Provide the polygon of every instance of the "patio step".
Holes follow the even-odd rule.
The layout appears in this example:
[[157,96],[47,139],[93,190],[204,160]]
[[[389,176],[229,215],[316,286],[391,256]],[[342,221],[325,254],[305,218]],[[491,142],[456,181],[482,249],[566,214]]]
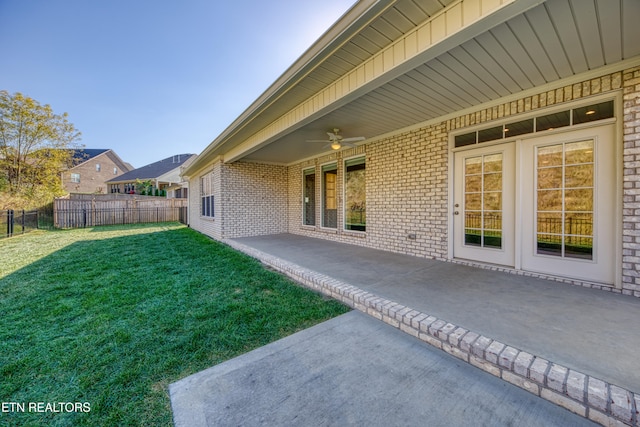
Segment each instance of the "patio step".
[[231,247],[259,260],[264,264],[286,275],[304,286],[340,301],[352,308],[365,313],[399,329],[459,359],[583,417],[605,426],[622,425],[639,427],[640,394],[566,367],[449,322],[381,297],[339,280],[292,263],[232,240],[223,240]]

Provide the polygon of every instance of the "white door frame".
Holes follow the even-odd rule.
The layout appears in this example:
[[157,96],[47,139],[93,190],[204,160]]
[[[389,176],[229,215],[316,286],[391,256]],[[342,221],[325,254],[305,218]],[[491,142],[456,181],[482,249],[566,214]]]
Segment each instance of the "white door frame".
[[[615,222],[616,208],[615,184],[610,177],[615,176],[615,145],[613,124],[599,126],[541,136],[530,137],[519,141],[522,153],[522,161],[518,166],[523,176],[529,179],[523,179],[520,201],[522,213],[519,217],[519,228],[521,235],[521,254],[522,268],[534,272],[603,283],[615,283],[615,254],[613,250],[616,243],[615,236],[616,232]],[[593,200],[594,204],[593,233],[594,246],[591,260],[544,255],[537,253],[536,245],[535,214],[535,174],[536,168],[535,153],[537,147],[554,146],[586,140],[594,140],[594,169]]]
[[[622,289],[622,238],[623,226],[622,221],[623,175],[623,148],[622,137],[623,133],[621,116],[622,94],[619,92],[581,99],[576,105],[614,98],[614,118],[598,122],[589,123],[545,132],[547,134],[570,132],[610,124],[614,124],[613,141],[615,145],[614,161],[615,197],[615,217],[613,245],[614,257],[614,288]],[[455,203],[455,175],[454,160],[456,152],[477,147],[454,148],[453,143],[455,134],[450,134],[449,143],[448,170],[448,202],[447,206],[448,224],[448,259],[455,260],[454,253],[454,214],[456,210]],[[520,223],[516,225],[514,256],[515,254],[514,269],[522,271],[522,228]],[[517,165],[522,164],[522,143],[515,143],[515,154]],[[497,145],[541,135],[525,135],[522,139],[500,141],[483,143],[482,146]],[[522,208],[521,197],[516,197],[515,208],[515,214],[518,219],[522,217]],[[520,174],[516,174],[515,185],[516,193],[521,194],[523,190],[523,185]],[[479,128],[487,127],[487,122],[477,126],[466,128],[466,132],[472,131]],[[495,123],[513,121],[517,119],[513,116]],[[541,115],[539,111],[520,116],[524,118],[533,115]],[[574,105],[565,105],[556,109],[576,108]],[[553,276],[549,274],[540,273],[545,276]]]
[[[511,142],[497,145],[475,146],[471,149],[455,152],[454,158],[455,177],[461,176],[460,180],[456,179],[454,183],[454,232],[453,236],[454,244],[454,254],[457,250],[456,257],[460,257],[495,264],[514,267],[515,260],[514,256],[515,252],[515,183],[512,178],[515,174],[515,144]],[[501,248],[480,247],[465,244],[466,214],[464,182],[465,159],[489,156],[495,154],[502,154],[501,217]],[[483,211],[481,218],[485,215]]]

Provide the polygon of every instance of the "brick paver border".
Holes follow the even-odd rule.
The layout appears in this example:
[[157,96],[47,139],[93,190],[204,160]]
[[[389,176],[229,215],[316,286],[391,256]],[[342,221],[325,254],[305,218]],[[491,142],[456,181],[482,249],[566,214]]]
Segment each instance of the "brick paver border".
[[268,254],[233,240],[223,240],[231,247],[259,260],[264,264],[286,275],[304,286],[340,301],[353,308],[372,316],[405,332],[476,367],[579,415],[605,426],[626,426],[639,427],[640,395],[625,389],[558,364],[458,326],[446,321],[378,296],[347,283]]

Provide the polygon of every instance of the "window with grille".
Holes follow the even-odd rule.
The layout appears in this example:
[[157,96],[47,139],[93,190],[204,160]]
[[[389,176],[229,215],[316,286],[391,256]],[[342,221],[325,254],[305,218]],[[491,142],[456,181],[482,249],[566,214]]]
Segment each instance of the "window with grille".
[[214,200],[212,180],[212,174],[209,174],[202,177],[200,182],[201,200],[201,216],[211,218],[215,217],[214,210]]

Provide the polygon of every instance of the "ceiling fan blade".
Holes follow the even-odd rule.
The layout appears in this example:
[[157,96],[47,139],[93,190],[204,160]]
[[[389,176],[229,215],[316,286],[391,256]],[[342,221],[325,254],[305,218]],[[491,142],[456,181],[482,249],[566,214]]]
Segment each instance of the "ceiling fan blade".
[[344,142],[355,142],[365,140],[366,138],[362,136],[358,137],[355,137],[345,138],[340,141]]
[[329,137],[330,140],[338,139],[339,138],[337,134],[330,132],[326,132]]

